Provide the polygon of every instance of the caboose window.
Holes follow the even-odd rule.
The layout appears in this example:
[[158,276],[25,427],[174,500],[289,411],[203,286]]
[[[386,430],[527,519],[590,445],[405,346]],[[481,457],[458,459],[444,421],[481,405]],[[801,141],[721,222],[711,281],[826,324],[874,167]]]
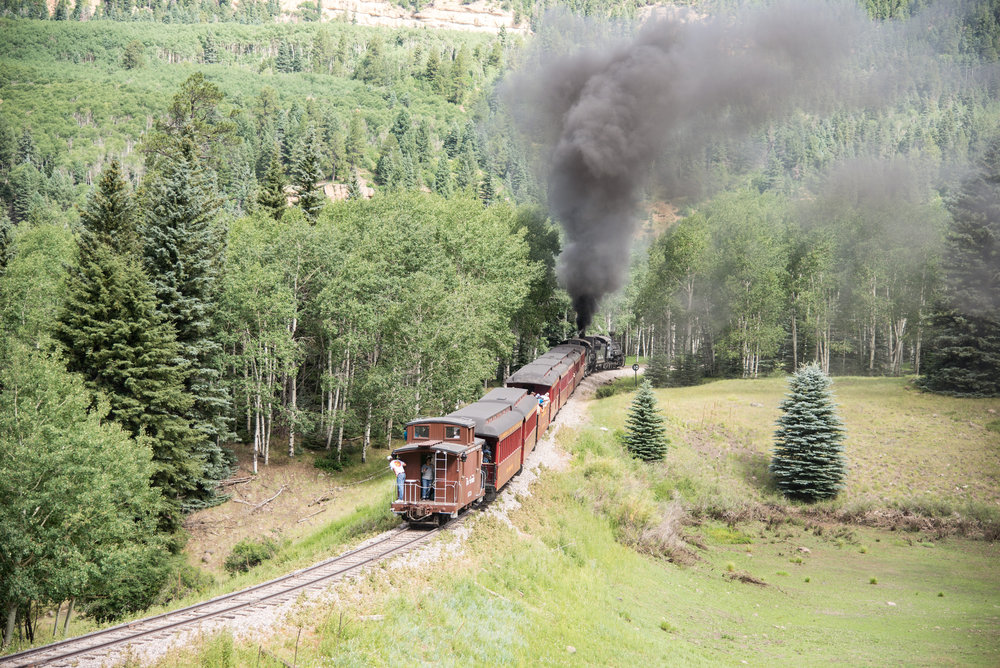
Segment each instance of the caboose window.
[[460,439],[460,427],[446,426],[445,429],[445,438],[447,439],[456,440]]
[[418,425],[414,427],[414,438],[425,439],[429,438],[429,425]]

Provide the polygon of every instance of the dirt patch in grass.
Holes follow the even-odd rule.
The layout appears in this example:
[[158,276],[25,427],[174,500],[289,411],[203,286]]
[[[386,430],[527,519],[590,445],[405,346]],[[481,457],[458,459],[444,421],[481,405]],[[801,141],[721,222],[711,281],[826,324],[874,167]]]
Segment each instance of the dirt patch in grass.
[[728,572],[724,574],[724,577],[731,580],[765,587],[770,586],[766,582],[756,577],[745,571],[739,571],[735,572]]
[[[369,451],[368,464],[354,463],[340,473],[331,474],[314,467],[313,462],[317,454],[307,451],[291,459],[274,444],[269,466],[259,465],[256,477],[250,472],[251,453],[247,447],[238,444],[234,447],[240,466],[231,479],[247,480],[224,488],[232,498],[221,505],[191,513],[184,522],[189,538],[184,550],[189,562],[216,575],[224,574],[223,563],[235,544],[246,538],[270,537],[276,540],[296,539],[311,533],[324,524],[345,517],[357,507],[371,502],[388,482],[388,475],[381,479],[377,477],[383,467],[385,450]],[[377,478],[360,485],[350,484],[373,475]],[[361,459],[351,453],[354,460]]]

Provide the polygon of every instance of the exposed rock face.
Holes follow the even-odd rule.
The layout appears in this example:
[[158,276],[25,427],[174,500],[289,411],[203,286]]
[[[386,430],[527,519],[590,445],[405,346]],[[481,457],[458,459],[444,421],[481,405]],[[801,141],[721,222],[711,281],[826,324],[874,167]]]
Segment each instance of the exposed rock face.
[[[459,0],[438,0],[428,4],[415,12],[392,2],[377,0],[319,0],[323,10],[323,20],[327,21],[345,18],[360,25],[391,27],[424,27],[438,29],[474,31],[498,33],[502,26],[508,33],[526,34],[531,31],[526,20],[515,26],[513,12],[501,9],[499,3],[483,0],[476,0],[466,5]],[[294,21],[293,15],[304,0],[281,0],[281,7],[284,13],[279,20]],[[80,0],[86,3],[91,16],[96,10],[99,0]],[[46,0],[50,13],[54,11],[57,0]],[[233,5],[239,4],[239,0],[234,0]]]
[[[526,21],[515,27],[512,11],[502,10],[498,4],[484,0],[463,4],[458,0],[438,0],[423,7],[415,12],[392,2],[377,0],[321,0],[324,19],[331,20],[342,17],[361,25],[392,27],[424,27],[440,29],[490,32],[497,33],[502,27],[509,33],[525,33],[529,31]],[[295,11],[298,3],[294,0],[284,0],[281,7],[286,11]]]

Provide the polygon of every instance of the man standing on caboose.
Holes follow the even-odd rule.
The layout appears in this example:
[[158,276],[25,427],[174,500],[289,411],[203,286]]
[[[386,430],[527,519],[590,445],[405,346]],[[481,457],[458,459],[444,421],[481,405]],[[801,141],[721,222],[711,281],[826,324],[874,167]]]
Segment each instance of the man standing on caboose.
[[402,500],[403,496],[405,479],[405,463],[399,459],[388,456],[387,457],[390,461],[389,465],[391,469],[396,475],[397,497],[398,500]]
[[430,462],[430,458],[425,456],[420,470],[421,476],[421,498],[424,500],[430,499],[432,484],[434,476],[434,470]]

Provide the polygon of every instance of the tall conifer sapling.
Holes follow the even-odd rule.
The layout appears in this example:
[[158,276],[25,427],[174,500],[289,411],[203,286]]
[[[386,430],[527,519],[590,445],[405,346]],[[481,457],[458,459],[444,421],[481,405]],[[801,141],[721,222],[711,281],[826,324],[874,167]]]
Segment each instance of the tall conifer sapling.
[[647,461],[658,461],[664,458],[669,442],[666,436],[664,420],[657,407],[656,399],[648,380],[644,379],[636,395],[631,404],[626,418],[624,444],[632,456]]
[[790,392],[779,406],[783,413],[777,422],[778,428],[775,433],[775,446],[770,467],[778,487],[786,497],[809,501],[832,498],[843,488],[847,470],[846,460],[843,454],[844,428],[829,390],[832,380],[814,363],[799,369],[790,380]]

